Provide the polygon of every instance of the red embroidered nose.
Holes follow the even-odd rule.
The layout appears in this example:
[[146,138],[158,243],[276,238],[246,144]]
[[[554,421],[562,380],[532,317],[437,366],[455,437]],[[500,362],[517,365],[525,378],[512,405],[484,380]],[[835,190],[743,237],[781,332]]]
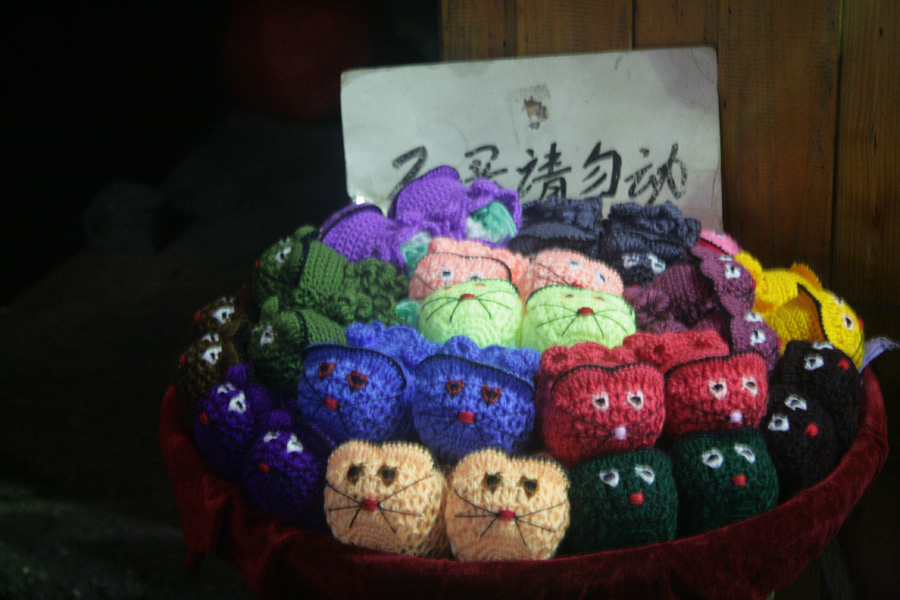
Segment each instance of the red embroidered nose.
[[260,265],[259,260],[256,260],[253,265],[254,270],[258,270]]
[[849,370],[850,366],[850,361],[846,358],[841,358],[839,362],[838,363],[838,367],[843,370],[845,371]]
[[377,501],[371,498],[364,498],[361,503],[362,509],[367,512],[372,512],[376,510],[378,506]]
[[864,329],[864,323],[861,317],[857,317],[857,319],[860,329]]
[[499,520],[507,522],[512,521],[515,517],[514,511],[506,509],[498,511],[498,516]]
[[458,418],[459,422],[466,424],[470,424],[474,423],[475,417],[475,413],[466,411],[464,412],[458,412]]
[[209,419],[207,414],[204,410],[199,416],[199,418],[200,422],[204,425],[209,425]]
[[270,469],[270,468],[266,463],[260,462],[258,465],[259,470],[264,471],[262,472],[268,473]]
[[581,289],[585,288],[584,287],[584,285],[580,283],[576,282],[569,284],[572,285],[574,287]]
[[185,354],[181,354],[178,359],[179,363],[184,364],[186,361],[186,356]]
[[746,475],[742,473],[732,477],[732,484],[738,487],[742,487],[746,486]]
[[579,309],[578,308],[577,314],[580,316],[589,316],[594,314],[594,312],[592,308],[588,307],[583,307]]
[[198,309],[194,315],[193,318],[195,322],[199,322],[202,313],[202,309]]
[[323,401],[323,405],[327,408],[332,411],[336,411],[338,407],[338,401],[333,398],[329,397],[325,397]]
[[805,433],[808,437],[813,438],[817,436],[819,432],[818,426],[814,423],[810,423],[805,429]]
[[629,500],[630,504],[635,505],[642,505],[644,501],[644,496],[642,492],[639,491],[634,493],[629,496]]
[[459,299],[462,300],[471,300],[475,299],[475,295],[470,293],[465,293],[461,295]]

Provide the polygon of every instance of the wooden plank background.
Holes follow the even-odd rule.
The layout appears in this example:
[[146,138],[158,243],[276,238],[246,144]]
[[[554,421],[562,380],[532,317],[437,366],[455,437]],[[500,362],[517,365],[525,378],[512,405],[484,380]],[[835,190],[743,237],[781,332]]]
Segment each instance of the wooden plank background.
[[[461,60],[705,44],[718,50],[724,228],[768,267],[785,267],[795,260],[807,263],[818,273],[827,287],[848,300],[866,322],[868,332],[900,339],[900,1],[883,0],[575,0],[566,2],[543,0],[442,0],[443,60]],[[838,536],[857,597],[900,597],[900,528],[895,517],[900,508],[900,470],[895,452]],[[891,444],[897,448],[900,417],[900,351],[878,358],[874,364],[884,394]],[[791,589],[780,592],[778,598],[817,597],[828,581],[812,564]]]

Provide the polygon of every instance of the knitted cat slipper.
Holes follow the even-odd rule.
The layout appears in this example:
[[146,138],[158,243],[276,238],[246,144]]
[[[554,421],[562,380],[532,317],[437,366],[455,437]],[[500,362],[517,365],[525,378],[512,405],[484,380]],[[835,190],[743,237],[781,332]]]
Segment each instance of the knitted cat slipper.
[[354,438],[377,442],[408,437],[411,427],[410,407],[415,396],[414,369],[419,362],[436,351],[439,346],[423,339],[414,328],[406,326],[384,327],[380,322],[354,324],[347,328],[347,345],[321,344],[307,347],[303,355],[304,368],[296,400],[291,404],[307,422],[315,424],[338,443]]
[[324,504],[327,521],[332,534],[343,543],[385,552],[415,556],[448,556],[448,543],[444,523],[447,494],[446,480],[431,454],[423,446],[407,442],[390,442],[379,444],[358,440],[351,440],[337,447],[328,459]]
[[437,237],[432,240],[428,247],[428,253],[447,253],[472,257],[484,256],[501,261],[509,269],[509,280],[518,287],[522,277],[529,266],[529,260],[523,256],[506,248],[498,247],[493,247],[482,242],[471,240],[457,240],[447,237]]
[[772,382],[795,386],[802,391],[804,396],[816,400],[830,415],[833,421],[839,455],[843,455],[851,444],[857,428],[859,408],[861,402],[862,384],[860,374],[848,355],[828,342],[811,342],[794,340],[787,344],[783,355],[772,375]]
[[213,388],[199,403],[193,421],[193,439],[200,453],[216,474],[231,482],[239,483],[246,453],[256,436],[258,425],[262,416],[274,408],[275,402],[265,387],[252,380],[249,365],[241,363],[229,369],[221,383]]
[[430,294],[422,304],[418,316],[417,327],[425,338],[442,344],[454,336],[467,335],[481,347],[493,345],[514,346],[518,343],[524,309],[516,287],[507,280],[485,279],[457,283],[440,289]]
[[525,203],[522,207],[522,225],[517,236],[511,239],[507,244],[508,249],[524,255],[533,255],[545,249],[555,248],[572,250],[588,256],[596,256],[597,233],[600,229],[602,221],[602,198],[598,197],[575,199],[552,197],[544,200]]
[[245,345],[247,332],[251,323],[258,316],[250,312],[252,292],[248,286],[243,286],[236,296],[229,297],[223,296],[205,305],[193,315],[192,334],[192,340],[207,334],[217,334],[222,338],[232,340],[239,346]]
[[633,353],[622,348],[611,350],[593,342],[586,342],[567,348],[559,346],[548,349],[542,356],[539,389],[541,396],[538,401],[541,439],[547,452],[565,465],[570,467],[592,457],[653,447],[662,433],[665,416],[663,375],[654,367],[636,362]]
[[415,383],[419,398],[412,404],[413,423],[420,440],[443,461],[455,462],[470,452],[489,446],[500,448],[513,453],[521,452],[530,438],[534,424],[534,388],[532,382],[538,367],[540,356],[536,351],[495,346],[481,349],[466,336],[457,336],[448,341],[440,351],[421,362],[415,369]]
[[681,364],[703,358],[727,356],[730,352],[729,346],[715,330],[710,329],[696,331],[670,332],[658,334],[639,332],[626,337],[623,341],[623,346],[634,352],[637,361],[651,364],[664,373]]
[[580,342],[595,341],[607,347],[620,345],[625,337],[636,332],[635,315],[630,305],[621,297],[606,293],[564,285],[550,285],[537,290],[528,297],[526,304],[526,312],[522,325],[522,345],[542,352],[548,348],[558,345],[569,346]]
[[492,181],[485,179],[477,179],[469,186],[460,181],[458,173],[453,167],[441,166],[429,172],[410,183],[400,191],[389,208],[388,217],[407,225],[429,224],[437,230],[437,235],[451,237],[455,239],[473,239],[494,245],[503,245],[516,234],[521,224],[522,208],[516,191],[499,187]]
[[644,449],[589,459],[570,471],[571,485],[569,495],[571,506],[571,523],[564,545],[565,550],[574,553],[588,553],[673,540],[676,531],[678,510],[677,491],[670,457],[658,449]]
[[449,476],[450,489],[445,513],[446,527],[453,554],[458,560],[519,560],[546,559],[552,557],[568,529],[570,515],[568,495],[569,479],[565,469],[553,460],[539,457],[513,457],[496,448],[489,448],[470,454],[457,464]]
[[703,246],[724,254],[735,255],[739,253],[741,249],[737,242],[729,234],[709,229],[701,229],[697,243]]
[[838,445],[832,418],[824,406],[795,385],[773,384],[769,388],[769,400],[767,413],[763,419],[760,427],[778,475],[781,499],[787,499],[803,489],[813,486],[829,475],[837,464],[839,458]]
[[559,284],[608,293],[617,296],[622,296],[624,289],[622,279],[618,272],[603,262],[591,259],[585,255],[571,250],[553,249],[545,249],[535,255],[517,286],[524,301],[536,290],[549,285]]
[[288,261],[289,256],[297,254],[311,241],[316,239],[317,231],[313,226],[305,225],[296,229],[291,236],[282,239],[268,247],[254,264],[252,283],[255,303],[260,306],[270,297],[281,294],[294,286],[298,276],[297,268],[300,264],[296,261]]
[[350,205],[338,211],[326,220],[320,231],[319,240],[354,263],[372,258],[390,263],[401,273],[408,273],[426,252],[430,240],[439,233],[438,228],[423,222],[405,224],[386,217],[378,206],[370,203],[356,205]]
[[397,300],[404,298],[408,292],[408,280],[391,265],[376,259],[368,259],[352,264],[342,255],[318,241],[312,241],[297,252],[293,252],[287,259],[288,263],[296,262],[297,278],[292,287],[284,292],[283,297],[294,307],[314,310],[344,325],[357,321],[380,320],[389,323],[396,322]]
[[699,237],[700,225],[698,220],[684,217],[671,201],[661,205],[642,205],[632,202],[612,205],[608,217],[604,220],[598,243],[598,258],[618,269],[626,285],[645,284],[661,273],[669,266],[681,260],[686,250],[695,245]]
[[323,505],[326,466],[328,458],[334,446],[333,442],[314,427],[297,423],[289,412],[277,409],[270,412],[263,418],[257,440],[251,445],[244,463],[243,488],[253,503],[267,512],[282,518],[303,529],[327,530]]
[[688,433],[746,427],[757,427],[766,411],[768,395],[768,384],[765,360],[758,353],[748,351],[740,353],[734,353],[726,357],[711,357],[680,364],[666,373],[665,394],[666,421],[663,435],[669,440],[674,440]]
[[285,399],[295,398],[303,370],[302,350],[308,345],[327,342],[346,343],[343,327],[313,310],[288,308],[278,297],[272,297],[263,305],[259,321],[250,333],[249,356],[253,362],[256,376],[278,396]]
[[680,534],[689,535],[700,533],[740,521],[771,509],[776,505],[779,493],[777,475],[760,431],[752,428],[694,434],[680,439],[672,448],[673,470],[678,490],[679,518]]
[[210,390],[220,383],[229,369],[243,361],[243,354],[233,341],[221,338],[217,333],[208,333],[191,342],[186,350],[178,359],[173,378],[173,384],[177,397],[182,421],[186,428],[190,429],[198,404]]

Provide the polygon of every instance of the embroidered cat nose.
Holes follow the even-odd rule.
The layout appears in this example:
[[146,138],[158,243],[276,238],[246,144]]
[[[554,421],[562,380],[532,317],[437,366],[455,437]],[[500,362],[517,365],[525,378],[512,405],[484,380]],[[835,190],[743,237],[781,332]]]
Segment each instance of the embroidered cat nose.
[[623,425],[615,428],[614,432],[614,436],[618,441],[624,440],[627,436],[627,428]]
[[474,423],[475,419],[475,413],[467,411],[463,411],[458,413],[458,421],[465,424],[470,424]]
[[372,512],[376,510],[378,506],[378,502],[372,498],[366,498],[362,500],[361,505],[362,509],[367,512]]
[[210,422],[207,414],[206,411],[202,411],[199,417],[200,422],[204,425],[209,425]]
[[742,473],[732,477],[732,483],[737,487],[742,487],[746,486],[746,475]]
[[194,315],[193,318],[195,322],[199,322],[202,316],[202,309],[198,309]]
[[818,426],[814,423],[809,423],[805,430],[805,433],[809,438],[813,438],[817,436],[819,432]]
[[268,473],[270,469],[269,465],[261,461],[258,465],[259,470],[264,471],[262,472]]
[[741,411],[736,410],[730,413],[729,418],[730,422],[734,424],[742,423],[743,416]]
[[580,316],[589,316],[594,314],[594,312],[592,308],[586,306],[578,309],[577,314]]
[[338,407],[338,401],[331,397],[325,397],[323,401],[323,405],[330,410],[336,411]]
[[507,509],[503,509],[498,512],[498,516],[499,520],[507,522],[512,521],[515,517],[515,512],[511,510]]
[[838,367],[843,370],[845,371],[849,370],[850,366],[850,363],[847,358],[841,358],[839,362],[838,363]]
[[258,271],[260,264],[259,260],[256,260],[253,265],[253,269]]
[[470,293],[465,293],[461,295],[460,295],[459,299],[462,300],[471,300],[475,299],[475,295]]
[[629,496],[629,500],[630,504],[637,506],[643,504],[644,500],[643,492],[639,491],[634,493]]

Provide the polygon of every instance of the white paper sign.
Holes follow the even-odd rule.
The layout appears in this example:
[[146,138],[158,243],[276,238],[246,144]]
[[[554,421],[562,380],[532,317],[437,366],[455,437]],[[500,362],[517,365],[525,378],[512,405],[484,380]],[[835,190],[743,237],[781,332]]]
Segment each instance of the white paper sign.
[[464,181],[490,177],[500,186],[517,190],[523,203],[553,196],[575,198],[603,196],[605,213],[612,203],[636,201],[645,204],[672,201],[687,215],[700,219],[704,227],[722,230],[719,128],[716,55],[712,48],[696,47],[435,64],[349,71],[343,74],[341,100],[348,192],[356,202],[373,202],[386,209],[395,194],[408,182],[440,165],[454,166]]

